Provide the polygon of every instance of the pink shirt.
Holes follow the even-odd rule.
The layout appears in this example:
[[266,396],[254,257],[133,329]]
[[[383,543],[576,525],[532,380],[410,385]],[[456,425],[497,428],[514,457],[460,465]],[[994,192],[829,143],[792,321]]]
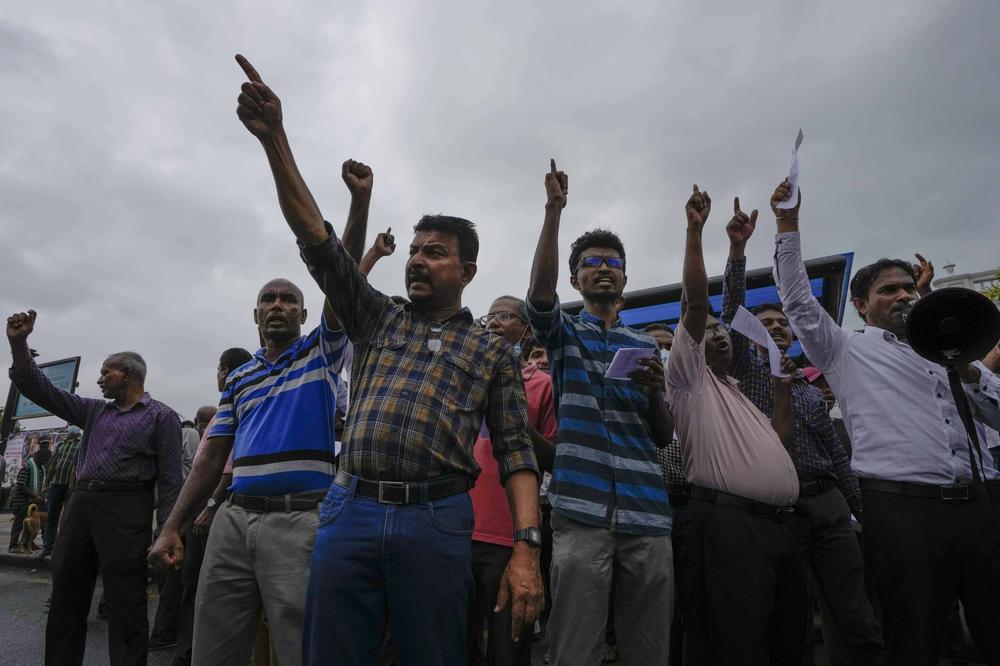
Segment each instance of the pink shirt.
[[[473,505],[475,521],[472,539],[494,544],[513,547],[513,523],[506,492],[500,483],[497,462],[493,456],[491,441],[484,426],[475,444],[474,455],[481,470],[475,485],[469,492]],[[556,439],[557,425],[554,409],[551,376],[532,364],[521,369],[527,400],[528,423],[551,441]]]
[[678,324],[668,366],[667,385],[687,479],[692,484],[779,506],[787,506],[797,502],[799,486],[794,464],[768,419],[740,392],[737,381],[730,377],[719,379],[706,364],[704,339],[696,343],[682,325]]

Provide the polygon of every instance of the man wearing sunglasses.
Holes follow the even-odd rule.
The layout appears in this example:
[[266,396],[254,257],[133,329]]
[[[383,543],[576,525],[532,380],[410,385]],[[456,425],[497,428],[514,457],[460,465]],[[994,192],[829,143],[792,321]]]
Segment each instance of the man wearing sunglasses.
[[[615,604],[616,633],[625,664],[660,664],[667,658],[673,605],[672,551],[667,496],[655,449],[666,444],[672,437],[673,422],[663,397],[664,379],[654,339],[623,325],[617,314],[626,280],[624,249],[617,235],[607,230],[588,231],[573,243],[569,257],[570,283],[583,297],[584,309],[578,316],[562,312],[557,294],[559,225],[569,182],[553,161],[545,180],[547,195],[545,218],[534,259],[527,305],[528,318],[537,339],[548,349],[558,410],[557,447],[549,498],[553,511],[552,609],[548,633],[553,664],[594,664],[600,661],[614,573],[616,577]],[[604,377],[617,350],[629,348],[648,349],[648,353],[626,380]]]

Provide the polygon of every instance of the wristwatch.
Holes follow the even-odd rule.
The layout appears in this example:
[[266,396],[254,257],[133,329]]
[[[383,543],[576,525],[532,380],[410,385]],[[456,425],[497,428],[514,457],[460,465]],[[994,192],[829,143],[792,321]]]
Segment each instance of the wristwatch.
[[542,545],[542,534],[540,529],[536,527],[522,528],[514,531],[514,542],[523,541],[535,548],[540,548]]
[[213,510],[217,508],[218,502],[213,498],[209,498],[206,504],[206,507]]

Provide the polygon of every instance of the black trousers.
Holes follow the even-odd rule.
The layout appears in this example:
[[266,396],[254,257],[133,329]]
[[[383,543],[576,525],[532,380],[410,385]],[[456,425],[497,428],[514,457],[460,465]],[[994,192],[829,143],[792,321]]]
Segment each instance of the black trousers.
[[[876,576],[878,593],[883,611],[883,627],[889,663],[910,666],[937,664],[947,614],[956,596],[961,600],[970,632],[986,663],[1000,666],[1000,526],[987,524],[982,512],[981,500],[959,502],[920,498],[865,490],[862,494],[865,508],[864,545]],[[994,483],[988,488],[994,513],[1000,519],[1000,486]]]
[[788,526],[769,519],[692,498],[684,510],[683,577],[679,580],[685,635],[685,666],[701,664],[799,666],[802,658],[804,622],[807,601],[803,560]]
[[151,540],[151,526],[154,501],[152,491],[122,492],[98,492],[76,489],[63,513],[52,559],[52,597],[46,629],[45,665],[68,666],[83,663],[89,611],[97,574],[101,573],[109,612],[108,636],[110,664],[116,666],[146,664],[148,637],[146,586],[146,556]]
[[174,666],[187,666],[191,664],[195,601],[200,570],[204,557],[207,537],[194,535],[189,532],[185,538],[185,555],[181,575],[183,586],[178,612],[178,619],[176,627],[177,647],[176,655],[173,662]]
[[[472,540],[471,559],[474,584],[474,598],[470,608],[468,637],[470,666],[531,666],[532,627],[525,625],[522,629],[520,640],[515,643],[511,637],[511,604],[497,614],[493,612],[502,576],[512,553],[513,548]],[[478,644],[485,628],[487,635],[485,655]]]
[[[171,642],[176,639],[178,631],[179,613],[184,586],[181,570],[170,569],[166,571],[158,571],[154,574],[159,593],[159,599],[150,638],[167,642]],[[182,537],[182,543],[187,541]]]
[[[799,498],[799,503],[810,515],[794,517],[789,525],[805,563],[811,569],[817,585],[839,635],[850,654],[852,663],[859,665],[884,664],[886,657],[881,630],[866,594],[864,564],[861,548],[851,526],[849,507],[841,492],[836,487],[818,495]],[[804,619],[807,623],[807,631],[812,631],[813,609],[809,608]]]

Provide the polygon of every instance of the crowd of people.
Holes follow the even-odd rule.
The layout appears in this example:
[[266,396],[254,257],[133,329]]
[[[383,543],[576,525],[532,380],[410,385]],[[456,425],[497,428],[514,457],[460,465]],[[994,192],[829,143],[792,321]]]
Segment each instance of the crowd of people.
[[[97,380],[106,400],[82,398],[51,386],[32,359],[26,342],[37,321],[33,310],[8,317],[12,381],[26,397],[83,430],[72,461],[55,462],[49,497],[65,497],[70,473],[76,478],[52,551],[52,602],[45,634],[46,664],[82,664],[88,614],[98,573],[105,583],[111,664],[144,664],[148,649],[178,642],[176,664],[247,664],[262,623],[278,664],[531,664],[531,636],[544,621],[551,665],[595,665],[604,659],[609,625],[623,664],[800,664],[812,646],[813,600],[822,608],[824,641],[833,664],[936,664],[950,608],[959,600],[970,632],[985,662],[1000,665],[1000,473],[986,441],[1000,429],[1000,350],[957,370],[977,423],[974,456],[944,368],[924,359],[907,344],[905,315],[910,304],[931,289],[932,265],[885,258],[856,272],[850,284],[851,302],[866,325],[862,331],[843,330],[814,298],[802,258],[799,226],[802,192],[782,180],[769,199],[776,223],[775,274],[781,300],[751,309],[782,355],[776,373],[766,348],[732,326],[746,300],[745,250],[759,222],[734,199],[722,311],[712,312],[702,242],[713,199],[696,185],[676,223],[684,249],[682,314],[675,327],[655,322],[641,331],[622,324],[627,252],[615,232],[598,228],[575,238],[565,267],[584,304],[578,315],[566,312],[558,295],[561,220],[569,195],[568,178],[552,161],[544,177],[544,216],[525,298],[501,290],[481,320],[462,304],[463,289],[476,277],[479,243],[474,224],[462,218],[428,214],[415,225],[405,269],[405,297],[380,292],[367,279],[377,262],[397,249],[390,228],[364,250],[374,177],[369,166],[349,159],[341,171],[352,200],[341,235],[324,218],[299,172],[283,127],[281,102],[245,57],[236,56],[247,77],[238,96],[237,116],[262,145],[274,178],[280,208],[325,302],[312,330],[301,288],[283,277],[264,283],[252,308],[262,348],[225,350],[217,367],[218,408],[204,407],[187,433],[174,411],[145,392],[146,365],[136,352],[112,353]],[[146,616],[147,562],[157,570],[162,597],[151,637]],[[800,367],[786,355],[797,337],[807,360]],[[610,371],[616,355],[634,359],[620,372]],[[40,493],[39,480],[27,472],[25,492]]]

